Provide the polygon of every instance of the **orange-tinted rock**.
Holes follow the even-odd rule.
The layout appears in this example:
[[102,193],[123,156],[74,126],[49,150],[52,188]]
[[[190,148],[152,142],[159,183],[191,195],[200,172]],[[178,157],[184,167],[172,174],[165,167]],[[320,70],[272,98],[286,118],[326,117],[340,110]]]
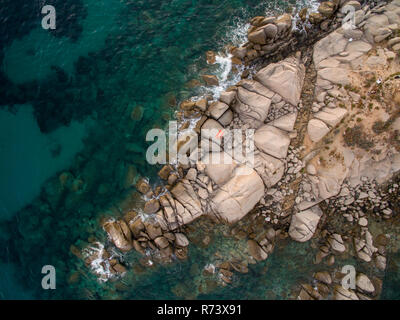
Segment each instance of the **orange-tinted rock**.
[[131,236],[130,230],[129,229],[126,223],[122,220],[120,221],[112,221],[106,222],[103,226],[104,230],[107,232],[111,239],[111,240],[117,248],[124,252],[126,252],[132,249]]
[[219,85],[219,81],[217,77],[214,75],[202,75],[202,78],[206,84],[206,85],[211,86],[217,86]]
[[164,165],[158,173],[159,177],[164,180],[167,180],[171,172],[172,170],[173,172],[173,167],[171,165],[167,164],[168,165]]
[[145,194],[150,191],[150,186],[148,182],[143,178],[142,178],[137,182],[136,187],[136,188],[140,193]]

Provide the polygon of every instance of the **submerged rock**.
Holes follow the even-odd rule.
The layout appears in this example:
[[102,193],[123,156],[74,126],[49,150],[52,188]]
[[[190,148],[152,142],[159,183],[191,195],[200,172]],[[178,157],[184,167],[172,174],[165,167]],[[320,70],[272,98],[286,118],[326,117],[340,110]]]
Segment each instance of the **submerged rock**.
[[219,85],[219,81],[217,77],[218,76],[212,75],[202,75],[202,78],[206,84],[206,85],[211,86],[217,86]]
[[268,255],[256,241],[252,240],[248,240],[248,249],[252,257],[258,261],[262,261],[266,259],[267,259]]

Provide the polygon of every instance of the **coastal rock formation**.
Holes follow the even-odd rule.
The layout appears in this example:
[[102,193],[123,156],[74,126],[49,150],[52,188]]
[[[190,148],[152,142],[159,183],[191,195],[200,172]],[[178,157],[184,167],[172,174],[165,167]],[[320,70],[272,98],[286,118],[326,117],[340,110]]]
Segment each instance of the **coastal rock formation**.
[[131,233],[126,223],[122,220],[120,221],[110,221],[106,222],[103,226],[104,230],[107,232],[111,239],[111,240],[117,248],[124,252],[126,252],[132,249],[132,242],[131,244],[132,238]]
[[313,142],[317,142],[319,141],[330,131],[328,127],[323,121],[316,119],[312,119],[308,122],[307,131],[308,129],[308,134],[310,138]]
[[[169,252],[183,259],[187,256],[189,241],[182,231],[203,216],[227,224],[225,236],[247,241],[240,251],[247,256],[245,263],[238,258],[226,259],[204,269],[217,274],[222,286],[233,281],[232,272],[248,272],[247,264],[265,260],[274,249],[275,241],[289,237],[296,242],[305,242],[315,237],[310,243],[318,249],[313,263],[337,267],[343,257],[361,260],[376,270],[385,270],[387,262],[386,254],[387,236],[376,237],[376,220],[390,220],[396,210],[391,204],[400,187],[392,183],[386,193],[382,187],[400,168],[398,133],[399,126],[397,108],[400,102],[398,76],[398,37],[400,10],[399,0],[373,7],[354,1],[330,1],[321,3],[318,11],[307,14],[303,11],[300,20],[293,21],[289,13],[278,17],[256,17],[251,20],[247,43],[230,50],[236,61],[242,62],[242,80],[223,91],[218,98],[202,96],[181,104],[181,110],[186,113],[181,120],[188,122],[188,114],[194,110],[198,113],[192,119],[199,119],[195,130],[200,133],[199,141],[211,140],[212,144],[197,160],[194,156],[188,164],[167,165],[160,170],[160,177],[167,182],[164,189],[156,191],[144,180],[136,185],[145,198],[146,219],[137,218],[125,222],[131,233],[131,244],[124,224],[114,222],[105,228],[117,249],[128,251],[130,245],[142,254],[146,250]],[[357,270],[357,289],[345,289],[340,284],[340,275],[326,271],[315,272],[312,284],[301,284],[298,299],[372,299],[380,295],[376,279]],[[254,163],[249,155],[234,155],[227,132],[233,129],[254,129]],[[346,4],[354,7],[356,28],[339,27],[345,15],[337,11]],[[303,26],[313,40],[291,28],[292,24],[304,22],[308,24]],[[294,50],[300,45],[302,54]],[[210,239],[203,239],[202,244],[209,243]],[[211,133],[200,129],[214,129]]]
[[277,93],[287,102],[295,106],[299,103],[301,91],[303,86],[305,74],[305,68],[303,64],[302,65],[297,57],[290,57],[280,62],[268,65],[268,66],[261,70],[255,75],[255,79],[271,90]]
[[270,188],[280,181],[283,175],[285,170],[285,166],[284,162],[274,157],[261,152],[255,155],[254,168],[263,180],[266,187]]
[[277,158],[286,158],[288,148],[290,143],[290,139],[287,133],[273,126],[268,125],[264,125],[258,129],[255,133],[254,138],[254,142],[257,148],[268,154]]
[[239,87],[237,91],[235,102],[233,108],[239,115],[242,121],[249,124],[255,128],[260,126],[267,117],[271,101],[268,97],[246,89],[243,87]]
[[223,185],[211,200],[211,207],[214,214],[224,222],[231,224],[236,222],[243,218],[259,201],[264,194],[264,185],[262,180],[254,170],[245,166],[240,166],[233,171],[233,176],[227,183]]
[[303,242],[307,241],[311,239],[315,232],[320,219],[323,214],[322,210],[317,206],[312,207],[312,208],[296,213],[292,218],[289,230],[289,234],[292,239],[296,241]]

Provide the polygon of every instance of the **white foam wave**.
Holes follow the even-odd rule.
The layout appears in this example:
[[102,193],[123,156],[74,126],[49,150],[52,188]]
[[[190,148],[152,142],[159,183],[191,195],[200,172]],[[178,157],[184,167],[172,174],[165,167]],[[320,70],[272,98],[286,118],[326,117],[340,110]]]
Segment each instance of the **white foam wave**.
[[86,258],[91,257],[95,257],[90,264],[90,268],[94,274],[98,275],[98,281],[103,282],[107,282],[113,275],[110,270],[110,265],[108,259],[103,259],[104,249],[104,245],[99,242],[95,242],[94,246],[90,246],[82,250],[83,257]]
[[215,63],[217,66],[215,73],[219,81],[219,85],[211,87],[205,89],[212,95],[214,100],[217,100],[222,92],[239,81],[241,79],[240,75],[243,68],[242,66],[237,66],[238,70],[234,73],[232,73],[232,55],[227,53],[218,53],[216,56],[216,61]]

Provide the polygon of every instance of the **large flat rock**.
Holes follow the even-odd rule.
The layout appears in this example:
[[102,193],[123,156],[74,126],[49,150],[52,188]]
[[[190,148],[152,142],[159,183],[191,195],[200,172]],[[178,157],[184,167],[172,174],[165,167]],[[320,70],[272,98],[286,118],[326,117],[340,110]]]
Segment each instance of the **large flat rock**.
[[254,128],[258,128],[264,121],[267,117],[270,108],[271,100],[265,96],[252,91],[250,91],[240,86],[237,91],[236,101],[233,106],[233,109],[238,113],[241,120]]
[[289,236],[294,240],[300,242],[305,242],[311,239],[315,232],[320,219],[323,213],[319,206],[315,206],[311,208],[303,211],[298,212],[292,216],[291,223],[289,229]]
[[274,126],[280,129],[287,131],[291,131],[295,128],[294,127],[297,117],[297,112],[295,112],[293,113],[287,114],[276,119],[268,123],[269,124]]
[[313,58],[315,66],[318,70],[320,62],[330,57],[338,54],[344,51],[348,42],[348,40],[341,34],[336,31],[334,31],[327,36],[317,42],[314,46]]
[[260,176],[263,180],[266,187],[270,188],[280,181],[283,175],[285,170],[285,166],[284,162],[276,158],[262,152],[259,153],[254,156],[254,167],[256,171]]
[[171,193],[177,201],[179,201],[191,214],[191,215],[195,217],[199,216],[203,213],[200,201],[196,193],[188,180],[183,179],[177,183],[175,187],[171,191]]
[[308,123],[307,127],[307,131],[310,138],[313,142],[317,142],[321,140],[330,130],[326,124],[322,121],[317,119],[311,119]]
[[221,186],[231,179],[235,168],[237,167],[238,163],[233,160],[231,156],[224,152],[214,152],[206,154],[202,159],[201,162],[205,164],[205,171],[208,176],[217,184]]
[[262,69],[253,77],[262,84],[281,96],[287,102],[295,106],[299,103],[302,88],[304,83],[305,71],[305,66],[301,64],[298,58],[294,57],[290,57],[277,63],[273,63]]
[[337,107],[338,108],[333,108],[335,109],[325,107],[322,111],[317,112],[314,116],[318,119],[321,120],[327,124],[332,127],[336,126],[347,114],[348,112],[346,109]]
[[350,81],[348,75],[348,70],[344,68],[325,68],[318,71],[318,76],[325,80],[326,80],[334,84],[345,85],[350,84]]
[[214,214],[222,221],[229,224],[235,223],[244,217],[247,213],[251,211],[264,195],[264,186],[263,181],[256,172],[256,171],[244,165],[243,165],[235,169],[233,176],[230,180],[219,189],[211,201],[211,207]]
[[268,124],[263,126],[256,130],[254,137],[255,146],[262,151],[268,154],[277,158],[285,158],[287,154],[288,149],[290,142],[290,138],[286,132]]

